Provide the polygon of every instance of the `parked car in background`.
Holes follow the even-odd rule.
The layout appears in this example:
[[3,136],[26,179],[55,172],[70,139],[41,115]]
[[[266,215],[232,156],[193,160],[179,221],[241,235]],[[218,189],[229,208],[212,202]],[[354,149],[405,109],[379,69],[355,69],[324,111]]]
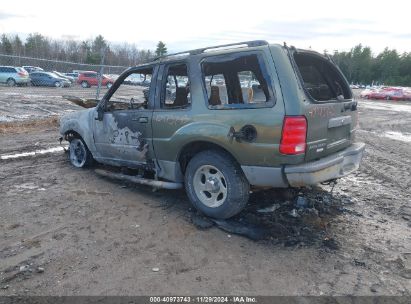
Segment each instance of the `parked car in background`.
[[118,79],[117,78],[121,75],[115,74],[107,74],[104,76],[106,76],[114,81]]
[[37,71],[45,71],[42,68],[33,66],[22,66],[22,68],[23,68],[29,73],[31,73]]
[[404,100],[411,101],[411,88],[406,88],[403,92]]
[[9,86],[22,85],[26,85],[28,84],[30,80],[29,75],[27,71],[20,67],[4,66],[0,66],[0,83],[4,83],[8,85]]
[[360,93],[360,98],[362,98],[369,99],[370,95],[371,95],[378,90],[370,88],[369,88],[368,88],[364,90]]
[[49,72],[32,72],[34,73],[30,73],[31,83],[34,86],[46,86],[63,87],[67,87],[71,86],[71,82],[68,80],[64,78],[62,78],[53,73]]
[[383,91],[384,95],[384,99],[388,100],[392,100],[396,101],[405,100],[404,91],[402,88],[391,88]]
[[75,82],[77,82],[79,75],[79,73],[77,72],[73,72],[71,73],[64,73],[65,76],[69,76],[74,78],[75,80]]
[[360,98],[379,100],[393,100],[397,101],[404,100],[411,100],[411,93],[409,89],[408,88],[398,87],[373,87],[375,88],[366,89],[360,93]]
[[70,81],[71,83],[72,84],[76,82],[75,78],[71,76],[64,75],[64,74],[57,71],[53,71],[53,73],[57,75],[59,77],[64,78]]
[[[99,81],[99,75],[98,73],[93,71],[88,71],[90,72],[84,72],[79,74],[79,77],[77,81],[83,88],[87,88],[93,86],[97,86]],[[107,86],[105,87],[110,88],[114,82],[114,80],[105,75],[102,75],[102,86]]]
[[132,85],[147,86],[147,87],[149,86],[151,82],[151,78],[146,75],[138,74],[132,74],[125,79],[123,83],[126,84]]

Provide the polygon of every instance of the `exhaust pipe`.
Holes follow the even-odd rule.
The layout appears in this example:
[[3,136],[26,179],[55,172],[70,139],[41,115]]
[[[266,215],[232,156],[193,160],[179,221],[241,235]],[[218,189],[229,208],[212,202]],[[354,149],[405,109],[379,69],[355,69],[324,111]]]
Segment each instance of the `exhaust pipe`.
[[106,177],[119,180],[126,180],[135,183],[139,184],[146,185],[158,188],[171,189],[180,189],[184,186],[182,183],[178,183],[161,181],[151,179],[147,179],[136,176],[127,175],[118,173],[111,172],[104,170],[100,169],[96,169],[95,172],[100,175]]

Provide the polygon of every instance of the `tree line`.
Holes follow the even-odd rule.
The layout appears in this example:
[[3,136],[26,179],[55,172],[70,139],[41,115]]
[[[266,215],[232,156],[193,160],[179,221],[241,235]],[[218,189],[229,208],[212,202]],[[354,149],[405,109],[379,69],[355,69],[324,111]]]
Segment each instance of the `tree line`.
[[37,33],[30,33],[24,41],[17,35],[12,36],[4,34],[0,35],[0,54],[31,57],[80,63],[91,64],[100,64],[104,56],[104,65],[111,65],[128,67],[151,61],[154,57],[164,55],[168,52],[166,46],[161,40],[157,45],[157,49],[153,51],[149,49],[140,49],[134,44],[125,43],[117,44],[109,43],[101,34],[92,39],[81,41],[70,39],[52,39]]
[[[70,39],[52,39],[37,33],[30,33],[24,41],[17,35],[11,36],[3,34],[0,38],[0,54],[6,54],[72,62],[90,64],[100,64],[104,56],[104,65],[111,65],[128,67],[151,61],[155,57],[167,54],[167,47],[162,41],[158,42],[156,50],[140,49],[134,44],[125,43],[117,44],[109,43],[101,34],[90,40],[79,41]],[[341,52],[335,51],[331,57],[344,73],[350,83],[359,84],[377,84],[411,86],[411,53],[404,53],[400,54],[394,49],[385,48],[382,52],[374,56],[370,47],[359,44],[347,52]]]
[[370,47],[359,44],[347,52],[341,52],[335,51],[332,57],[334,61],[340,68],[350,83],[357,84],[378,84],[404,86],[411,86],[411,53],[403,52],[405,53],[400,54],[394,49],[385,48],[382,52],[374,56]]

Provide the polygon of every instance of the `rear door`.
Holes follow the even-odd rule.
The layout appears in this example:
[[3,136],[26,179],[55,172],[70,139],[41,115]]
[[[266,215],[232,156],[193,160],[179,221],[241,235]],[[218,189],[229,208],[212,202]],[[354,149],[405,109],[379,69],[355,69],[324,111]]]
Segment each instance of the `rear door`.
[[307,139],[306,160],[314,160],[336,152],[350,146],[354,139],[354,131],[357,124],[357,103],[353,100],[351,90],[345,78],[339,69],[327,58],[317,53],[298,51],[293,54],[296,69],[301,82],[307,96],[307,102],[305,103],[305,115],[307,119]]

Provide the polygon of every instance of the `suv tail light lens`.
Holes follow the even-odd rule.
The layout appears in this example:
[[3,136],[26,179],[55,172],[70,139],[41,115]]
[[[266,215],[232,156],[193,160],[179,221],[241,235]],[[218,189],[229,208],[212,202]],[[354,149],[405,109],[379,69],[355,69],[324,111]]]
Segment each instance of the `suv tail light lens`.
[[282,132],[282,136],[279,149],[280,153],[289,155],[304,154],[306,150],[306,144],[307,122],[305,116],[285,116]]

